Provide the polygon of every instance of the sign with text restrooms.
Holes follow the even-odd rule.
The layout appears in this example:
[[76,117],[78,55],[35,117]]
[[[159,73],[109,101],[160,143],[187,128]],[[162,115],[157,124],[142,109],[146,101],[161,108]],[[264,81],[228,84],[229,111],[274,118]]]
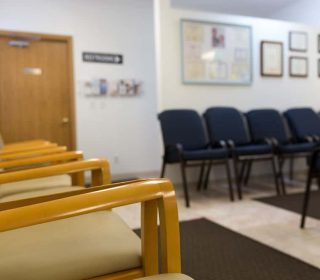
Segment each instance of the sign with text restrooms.
[[123,62],[123,55],[119,54],[115,54],[97,53],[87,52],[83,52],[82,55],[83,61],[86,62],[102,63],[117,64],[122,64]]

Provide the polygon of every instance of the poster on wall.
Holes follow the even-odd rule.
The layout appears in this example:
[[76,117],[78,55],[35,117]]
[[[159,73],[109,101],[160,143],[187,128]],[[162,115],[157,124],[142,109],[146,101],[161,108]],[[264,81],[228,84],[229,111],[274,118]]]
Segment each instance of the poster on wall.
[[245,85],[250,85],[252,81],[252,69],[251,26],[246,26],[221,23],[207,22],[182,19],[181,24],[182,63],[182,81],[186,84],[222,84]]

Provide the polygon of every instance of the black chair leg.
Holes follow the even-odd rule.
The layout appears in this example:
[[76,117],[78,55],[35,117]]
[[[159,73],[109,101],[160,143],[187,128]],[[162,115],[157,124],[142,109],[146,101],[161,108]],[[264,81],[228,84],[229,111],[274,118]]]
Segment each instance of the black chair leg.
[[294,156],[292,156],[290,157],[289,166],[289,179],[292,181],[294,177],[293,170],[294,172]]
[[203,178],[204,171],[205,167],[205,161],[203,161],[201,165],[199,178],[197,188],[198,191],[202,190],[201,189]]
[[278,181],[278,174],[276,160],[274,156],[272,156],[272,160],[271,158],[273,172],[275,183],[277,195],[280,195],[281,194]]
[[210,174],[211,172],[212,162],[210,161],[208,165],[207,171],[205,177],[204,185],[204,189],[207,189],[208,187]]
[[300,228],[304,228],[305,224],[305,221],[307,213],[309,202],[310,191],[312,180],[312,174],[310,170],[309,172],[306,187],[303,204],[301,217],[301,221]]
[[252,165],[252,161],[249,161],[248,164],[246,172],[244,179],[243,185],[244,184],[246,187],[247,185],[250,177]]
[[278,157],[278,168],[279,172],[278,175],[280,182],[283,196],[284,195],[286,195],[286,188],[284,180],[283,171],[283,167],[284,159]]
[[246,169],[247,161],[243,161],[242,165],[241,166],[239,178],[240,181],[242,182],[244,175]]
[[183,184],[184,193],[185,199],[186,207],[190,207],[190,205],[188,189],[186,177],[186,175],[185,168],[186,170],[185,162],[182,161],[180,165],[181,169],[181,172]]
[[234,173],[236,185],[238,194],[238,197],[241,201],[242,197],[242,194],[241,183],[238,170],[238,162],[236,158],[234,156],[233,161]]
[[163,161],[161,171],[160,178],[163,178],[164,177],[166,164],[165,160],[163,158]]
[[228,182],[229,194],[231,202],[232,201],[234,201],[233,187],[232,184],[231,175],[229,162],[228,158],[225,163],[226,167],[227,178]]

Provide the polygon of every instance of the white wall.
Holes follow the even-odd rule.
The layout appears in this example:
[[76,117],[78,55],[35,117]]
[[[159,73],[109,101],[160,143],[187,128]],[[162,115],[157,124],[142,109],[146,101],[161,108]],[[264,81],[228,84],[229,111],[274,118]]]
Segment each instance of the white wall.
[[[233,106],[244,111],[256,108],[274,108],[282,111],[295,106],[310,106],[319,111],[320,97],[319,91],[320,85],[320,80],[317,75],[317,62],[318,56],[316,42],[320,29],[298,24],[257,18],[210,13],[172,8],[169,0],[156,0],[159,13],[158,22],[160,37],[158,49],[160,53],[158,69],[160,78],[159,106],[161,110],[173,108],[192,108],[202,113],[210,106]],[[252,26],[253,44],[253,82],[251,86],[230,86],[184,85],[181,81],[181,55],[180,32],[180,22],[181,18],[250,25]],[[284,42],[284,76],[280,78],[260,77],[260,42],[263,40],[280,41]],[[288,55],[300,55],[309,57],[309,78],[290,78],[288,71]],[[288,33],[292,30],[299,30],[309,32],[309,51],[304,54],[288,52]],[[262,171],[266,172],[267,168]]]
[[[96,157],[105,157],[110,160],[113,174],[136,174],[160,169],[160,143],[159,130],[156,115],[156,89],[153,2],[149,0],[88,0],[69,1],[61,0],[0,0],[0,29],[9,30],[26,31],[72,35],[74,39],[74,66],[76,82],[96,78],[106,78],[110,80],[115,80],[123,78],[135,78],[143,81],[144,91],[142,97],[132,98],[87,98],[79,94],[79,86],[76,90],[76,104],[78,148],[84,151],[87,158]],[[83,51],[114,53],[124,54],[124,65],[117,65],[83,63],[81,55]],[[115,156],[119,159],[118,163],[114,162]]]
[[320,27],[320,20],[319,16],[320,6],[320,1],[314,0],[300,0],[293,3],[281,9],[270,14],[269,17],[271,18],[290,21],[308,24]]

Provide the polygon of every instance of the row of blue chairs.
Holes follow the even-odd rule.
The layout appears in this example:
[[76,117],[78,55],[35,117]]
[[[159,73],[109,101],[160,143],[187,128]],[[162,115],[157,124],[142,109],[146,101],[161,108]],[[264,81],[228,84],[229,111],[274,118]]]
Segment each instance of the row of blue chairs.
[[242,200],[242,185],[247,184],[250,174],[253,161],[270,160],[273,172],[277,195],[285,195],[286,191],[282,171],[285,160],[290,158],[290,173],[293,177],[293,159],[297,157],[309,157],[311,153],[320,142],[320,117],[312,108],[298,108],[290,109],[282,114],[273,109],[258,109],[243,113],[233,107],[213,107],[206,110],[202,118],[196,111],[187,109],[166,110],[159,114],[164,146],[163,164],[160,177],[164,177],[166,164],[180,163],[186,206],[190,207],[190,202],[186,176],[186,167],[193,166],[201,166],[197,189],[207,188],[211,169],[213,164],[224,164],[226,168],[230,200],[234,201],[230,161],[232,159],[235,180],[238,198]]

